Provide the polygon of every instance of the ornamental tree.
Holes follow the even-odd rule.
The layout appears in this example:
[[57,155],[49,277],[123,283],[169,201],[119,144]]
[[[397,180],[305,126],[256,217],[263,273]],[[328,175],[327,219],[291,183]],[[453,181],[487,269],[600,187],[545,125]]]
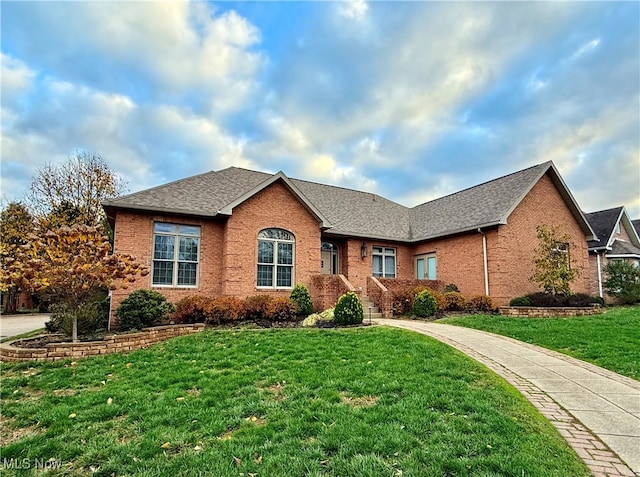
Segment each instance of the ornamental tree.
[[111,254],[111,246],[101,226],[74,225],[53,229],[41,229],[37,232],[29,235],[26,243],[12,246],[12,254],[6,257],[1,279],[1,284],[14,283],[22,289],[40,293],[44,297],[63,307],[73,318],[72,341],[77,341],[77,318],[87,315],[83,311],[100,289],[126,288],[139,276],[145,276],[150,272],[130,255]]
[[579,270],[571,266],[570,250],[575,246],[571,243],[571,236],[558,226],[540,225],[536,227],[538,244],[534,251],[534,263],[535,269],[534,274],[530,277],[530,281],[537,283],[542,287],[545,293],[564,295],[571,295],[570,284],[580,275]]

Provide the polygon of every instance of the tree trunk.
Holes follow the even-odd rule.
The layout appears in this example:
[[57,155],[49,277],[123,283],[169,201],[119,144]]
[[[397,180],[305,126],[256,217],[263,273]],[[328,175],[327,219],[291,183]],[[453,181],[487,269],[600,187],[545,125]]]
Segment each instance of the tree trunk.
[[78,319],[77,314],[73,314],[72,329],[72,342],[77,343],[78,341]]

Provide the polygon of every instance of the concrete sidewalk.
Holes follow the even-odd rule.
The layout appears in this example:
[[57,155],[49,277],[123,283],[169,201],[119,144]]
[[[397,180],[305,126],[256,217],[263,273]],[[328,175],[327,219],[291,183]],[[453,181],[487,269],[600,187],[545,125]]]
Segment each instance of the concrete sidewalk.
[[481,331],[443,324],[414,321],[378,319],[379,324],[402,328],[428,335],[452,346],[484,364],[510,382],[548,418],[565,438],[596,476],[640,476],[640,382],[559,353],[512,339]]

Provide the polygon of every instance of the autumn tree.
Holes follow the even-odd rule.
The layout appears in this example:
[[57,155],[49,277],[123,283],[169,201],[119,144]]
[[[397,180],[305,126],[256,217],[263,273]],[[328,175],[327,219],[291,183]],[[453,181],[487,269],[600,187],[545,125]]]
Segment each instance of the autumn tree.
[[[19,202],[10,202],[0,213],[0,265],[3,275],[5,272],[8,264],[13,259],[16,248],[27,243],[27,238],[34,230],[34,219],[25,206]],[[18,284],[11,281],[3,281],[0,284],[0,292],[7,295],[5,312],[12,313],[16,311],[16,299],[19,292]]]
[[534,251],[534,274],[530,277],[531,281],[539,284],[546,293],[562,295],[571,295],[570,285],[579,275],[579,270],[572,266],[571,261],[570,250],[576,246],[571,243],[571,236],[558,226],[549,226],[541,225],[536,227],[538,245]]
[[129,255],[111,254],[111,246],[101,226],[75,225],[71,227],[66,226],[53,230],[40,229],[39,233],[29,235],[27,243],[11,246],[12,255],[6,259],[6,265],[2,277],[2,284],[15,283],[22,289],[38,292],[59,305],[72,317],[73,324],[72,340],[77,341],[78,320],[87,319],[87,307],[99,290],[106,288],[114,289],[118,287],[127,288],[128,284],[134,282],[138,275],[147,275],[149,270]]
[[44,221],[52,228],[77,224],[92,226],[102,225],[106,227],[106,215],[101,205],[102,201],[116,197],[122,194],[126,189],[124,181],[110,169],[107,163],[100,155],[90,152],[78,151],[65,162],[59,165],[48,164],[38,170],[32,180],[27,196],[27,202],[32,212],[39,220]]

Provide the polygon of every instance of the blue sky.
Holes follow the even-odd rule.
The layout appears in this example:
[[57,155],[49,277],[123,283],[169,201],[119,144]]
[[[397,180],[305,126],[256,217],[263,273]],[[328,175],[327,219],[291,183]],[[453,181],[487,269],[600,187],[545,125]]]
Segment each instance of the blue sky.
[[409,207],[548,160],[553,160],[583,210],[589,212],[625,204],[632,218],[640,218],[640,3],[634,2],[355,2],[2,2],[1,193],[4,202],[22,199],[34,173],[45,164],[63,162],[78,149],[98,152],[125,181],[132,192],[198,173],[234,165],[269,172],[281,170],[292,177],[375,192]]

